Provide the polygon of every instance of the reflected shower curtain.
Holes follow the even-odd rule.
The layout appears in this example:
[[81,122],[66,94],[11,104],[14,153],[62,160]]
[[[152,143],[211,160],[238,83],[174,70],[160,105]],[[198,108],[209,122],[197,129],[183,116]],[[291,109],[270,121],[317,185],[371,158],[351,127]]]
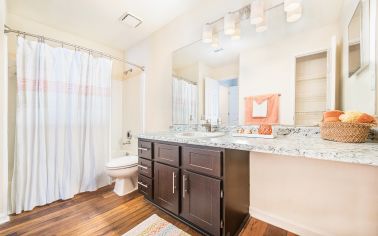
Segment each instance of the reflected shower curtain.
[[198,90],[197,85],[188,82],[184,80],[173,77],[173,124],[193,124],[197,123],[198,105]]
[[16,213],[32,209],[36,206],[47,204],[57,200],[71,198],[77,193],[87,191],[93,191],[102,186],[108,184],[108,179],[104,171],[105,164],[109,157],[110,113],[110,93],[112,64],[111,60],[103,58],[96,58],[87,53],[61,48],[53,48],[42,42],[35,42],[19,37],[17,52],[17,101],[16,124],[15,156],[11,199],[12,211]]

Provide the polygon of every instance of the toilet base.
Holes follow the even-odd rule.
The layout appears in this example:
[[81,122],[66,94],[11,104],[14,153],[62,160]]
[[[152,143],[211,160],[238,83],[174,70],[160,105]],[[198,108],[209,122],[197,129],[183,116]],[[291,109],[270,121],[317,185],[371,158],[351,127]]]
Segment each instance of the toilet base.
[[129,178],[117,178],[115,182],[115,186],[113,191],[119,196],[123,196],[128,194],[136,190],[137,190],[137,180],[133,178],[127,177]]

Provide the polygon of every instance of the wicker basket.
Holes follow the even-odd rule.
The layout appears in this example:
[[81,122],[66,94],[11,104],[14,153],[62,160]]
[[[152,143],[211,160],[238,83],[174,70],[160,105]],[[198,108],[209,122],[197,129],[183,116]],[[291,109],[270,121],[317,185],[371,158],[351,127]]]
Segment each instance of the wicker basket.
[[370,130],[373,126],[372,124],[356,123],[331,122],[322,122],[320,126],[321,137],[324,139],[334,141],[348,143],[361,143],[366,142]]

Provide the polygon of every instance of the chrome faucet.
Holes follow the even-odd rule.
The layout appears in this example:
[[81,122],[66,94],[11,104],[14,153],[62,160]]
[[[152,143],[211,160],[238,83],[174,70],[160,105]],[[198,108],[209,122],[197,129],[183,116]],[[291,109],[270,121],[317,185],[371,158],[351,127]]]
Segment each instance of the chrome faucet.
[[221,119],[219,118],[217,119],[217,123],[216,125],[212,125],[211,120],[205,120],[205,123],[202,124],[202,128],[203,126],[206,130],[206,132],[215,132],[217,128],[219,128],[221,124]]
[[212,126],[210,121],[209,120],[205,120],[205,122],[206,123],[202,124],[202,128],[203,126],[206,130],[206,132],[212,132]]

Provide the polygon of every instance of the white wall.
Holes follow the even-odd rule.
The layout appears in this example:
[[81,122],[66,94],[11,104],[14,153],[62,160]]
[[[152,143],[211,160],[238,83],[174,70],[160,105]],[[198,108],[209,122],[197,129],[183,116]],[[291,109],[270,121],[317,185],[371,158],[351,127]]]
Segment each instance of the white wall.
[[374,236],[378,235],[378,168],[372,166],[353,164],[296,157],[257,153],[251,152],[250,167],[250,198],[251,206],[250,211],[253,216],[301,235],[357,236],[355,235]]
[[123,149],[133,155],[137,155],[137,151],[138,143],[137,136],[142,132],[141,128],[142,124],[142,118],[141,111],[142,107],[141,92],[142,81],[141,80],[141,73],[138,73],[133,76],[129,77],[124,81],[122,82],[123,92],[123,110],[124,114],[123,121],[123,136],[125,141],[126,135],[128,131],[131,131],[132,137],[130,144],[123,145]]
[[6,58],[4,44],[4,26],[6,14],[5,10],[6,8],[6,4],[4,0],[0,0],[0,114],[2,114],[0,120],[0,223],[8,220],[7,213],[7,184],[8,180],[7,161],[7,129],[6,131],[7,124],[7,88],[7,80],[5,77],[5,69],[6,71],[5,62]]
[[280,39],[271,44],[254,46],[247,50],[241,52],[240,56],[239,97],[239,118],[240,124],[244,124],[244,98],[249,96],[273,93],[280,93],[280,123],[286,125],[294,125],[295,105],[295,57],[320,50],[328,50],[331,45],[331,39],[333,35],[337,36],[338,26],[336,22],[334,24],[324,27],[301,33],[277,35],[274,38]]
[[199,71],[198,64],[199,63],[195,63],[190,65],[189,65],[179,68],[173,68],[173,74],[177,76],[193,82],[198,83],[199,77],[198,79],[199,74],[198,69]]
[[111,132],[112,158],[121,156],[122,155],[121,150],[121,144],[122,134],[124,115],[125,114],[123,110],[123,81],[114,79],[112,80],[111,107],[112,111],[111,116]]
[[[376,58],[374,54],[375,48],[376,47],[375,38],[376,25],[374,16],[376,15],[376,0],[361,1],[363,5],[363,24],[364,40],[362,41],[363,49],[361,50],[364,54],[363,61],[370,61],[370,66],[365,69],[358,75],[353,76],[349,79],[348,70],[348,26],[356,7],[360,0],[345,0],[341,12],[340,27],[342,31],[343,46],[342,49],[342,81],[341,79],[342,88],[341,97],[342,95],[341,104],[343,110],[353,110],[365,112],[371,114],[378,114],[376,110],[376,101],[377,101],[375,84],[377,80],[376,78],[375,71]],[[369,11],[368,7],[369,1],[371,6]],[[369,14],[373,18],[369,19]]]
[[237,62],[233,62],[235,63],[229,63],[225,65],[214,67],[212,69],[213,79],[219,80],[234,79],[238,78],[239,76],[239,63]]

